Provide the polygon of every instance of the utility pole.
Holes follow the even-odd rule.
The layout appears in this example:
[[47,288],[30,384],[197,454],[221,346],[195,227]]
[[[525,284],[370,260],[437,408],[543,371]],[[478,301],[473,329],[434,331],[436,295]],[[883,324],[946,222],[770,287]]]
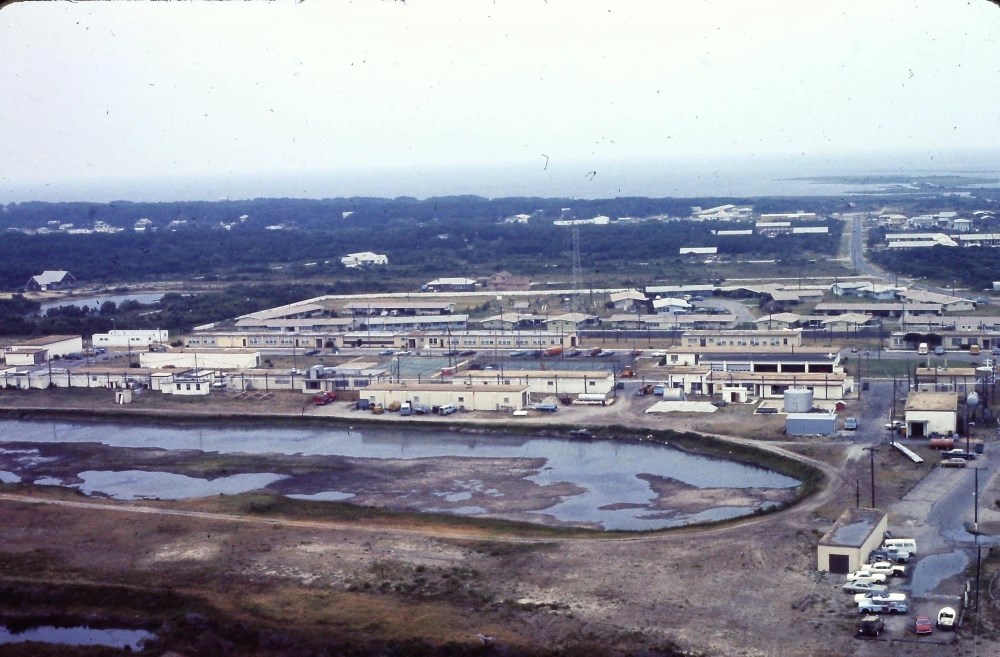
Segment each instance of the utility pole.
[[869,447],[862,448],[869,452],[870,458],[871,496],[871,508],[876,508],[875,503],[875,482],[874,459],[874,454],[880,450],[876,447],[869,446]]

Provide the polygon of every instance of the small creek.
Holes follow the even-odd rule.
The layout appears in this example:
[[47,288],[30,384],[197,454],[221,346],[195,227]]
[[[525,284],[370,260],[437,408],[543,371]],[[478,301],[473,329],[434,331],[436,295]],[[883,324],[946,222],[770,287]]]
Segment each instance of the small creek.
[[[474,435],[443,431],[411,432],[395,429],[252,427],[162,427],[116,423],[87,424],[0,420],[0,481],[71,486],[90,494],[125,499],[179,499],[264,489],[303,499],[334,500],[399,509],[486,516],[623,530],[648,530],[746,515],[791,498],[800,481],[764,468],[692,454],[663,445],[521,436]],[[58,458],[51,455],[53,445],[78,445],[83,443],[138,450],[187,454],[205,460],[224,455],[248,455],[255,467],[242,466],[200,477],[156,465],[99,469],[91,458],[84,467],[55,474],[44,469]],[[298,470],[277,468],[261,455],[279,455],[283,463],[324,459],[311,478],[299,477]]]

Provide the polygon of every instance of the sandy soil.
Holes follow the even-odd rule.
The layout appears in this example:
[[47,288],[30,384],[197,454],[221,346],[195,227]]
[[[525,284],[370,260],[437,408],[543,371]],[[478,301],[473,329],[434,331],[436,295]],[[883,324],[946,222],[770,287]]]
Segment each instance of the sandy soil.
[[[381,642],[421,640],[448,655],[481,649],[480,633],[496,638],[493,647],[511,654],[552,649],[569,654],[685,654],[759,656],[873,654],[853,637],[854,618],[834,576],[815,573],[815,542],[841,511],[854,503],[854,481],[867,472],[868,462],[837,441],[779,442],[777,433],[754,426],[770,447],[797,453],[826,469],[831,485],[801,505],[779,514],[752,518],[734,525],[622,538],[521,536],[488,524],[439,523],[427,519],[372,516],[289,518],[252,502],[214,499],[150,505],[93,501],[56,489],[5,490],[23,497],[0,499],[0,585],[9,590],[33,586],[37,609],[52,609],[38,588],[57,591],[66,586],[154,591],[163,595],[132,620],[156,625],[165,639],[156,655],[169,648],[185,655],[232,654],[263,655],[293,654],[280,641],[292,641],[302,654],[325,654],[319,646],[362,646],[370,655]],[[235,399],[182,401],[146,396],[130,407],[115,409],[108,391],[80,396],[40,391],[0,395],[0,408],[49,407],[90,411],[118,410],[167,419],[174,413],[245,416],[254,415],[369,419],[339,403],[323,407],[305,406],[300,395],[278,395],[254,402]],[[643,415],[651,400],[625,397],[611,407],[569,407],[558,412],[504,420],[511,429],[556,421],[575,424],[704,430],[741,436],[749,418],[744,409],[730,407],[710,418]],[[911,468],[894,470],[890,454],[879,454],[895,500],[923,474]],[[693,504],[728,500],[733,491],[683,491],[675,481],[650,482],[663,492],[682,493]],[[959,646],[911,645],[882,654],[972,654]],[[450,417],[463,423],[496,422],[496,417],[472,413]],[[79,506],[31,503],[26,498],[65,501]],[[106,616],[121,611],[109,596]],[[757,491],[739,491],[740,496],[756,499]],[[404,421],[386,414],[384,422]]]

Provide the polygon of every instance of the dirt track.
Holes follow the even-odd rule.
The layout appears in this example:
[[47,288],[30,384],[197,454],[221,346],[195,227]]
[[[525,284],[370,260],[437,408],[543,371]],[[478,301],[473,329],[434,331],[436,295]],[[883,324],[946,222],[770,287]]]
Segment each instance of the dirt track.
[[[856,451],[833,443],[805,445],[768,443],[771,448],[803,454],[826,471],[832,485],[798,506],[781,514],[750,519],[738,525],[622,539],[520,538],[487,526],[473,528],[424,522],[263,518],[252,508],[223,509],[219,500],[149,505],[94,502],[57,490],[31,489],[30,501],[5,494],[0,500],[0,529],[6,537],[1,552],[4,582],[87,583],[92,586],[125,585],[162,591],[167,582],[172,594],[197,601],[226,622],[291,634],[301,646],[353,637],[357,642],[421,639],[439,646],[451,641],[474,650],[480,633],[496,637],[495,647],[564,649],[574,654],[638,653],[655,649],[668,655],[673,647],[709,655],[855,655],[853,620],[833,577],[815,573],[815,542],[842,508],[853,504],[853,482],[868,463],[858,464]],[[701,429],[731,426],[735,434],[747,419],[736,411],[714,418],[650,418],[633,399],[609,408],[576,407],[557,418],[564,422]],[[237,400],[212,401],[212,406],[150,398],[128,410],[143,413],[188,413],[335,414],[360,418],[342,407],[303,408],[301,396],[276,397],[265,407],[248,407]],[[221,654],[207,638],[202,646],[164,631],[173,641],[166,646],[185,654]],[[210,634],[239,646],[238,654],[288,654],[257,642],[243,645],[221,629]],[[73,407],[75,402],[41,391],[32,402]],[[517,419],[517,425],[551,422],[551,415]],[[939,654],[918,645],[909,654]],[[60,504],[37,504],[39,498],[63,500]],[[470,413],[463,422],[490,421]],[[90,408],[106,403],[96,398],[85,400]],[[149,612],[149,618],[162,622],[162,614]]]

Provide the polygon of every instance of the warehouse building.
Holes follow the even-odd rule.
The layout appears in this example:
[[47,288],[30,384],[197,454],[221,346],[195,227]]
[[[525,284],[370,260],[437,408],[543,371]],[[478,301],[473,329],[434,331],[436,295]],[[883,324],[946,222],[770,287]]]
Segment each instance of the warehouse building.
[[850,508],[843,512],[831,528],[819,541],[817,557],[818,571],[839,574],[846,574],[857,571],[866,560],[870,552],[881,544],[887,529],[887,514],[880,509]]
[[425,383],[410,382],[382,383],[373,384],[361,391],[361,396],[368,400],[370,404],[381,404],[385,407],[394,402],[402,403],[407,401],[414,404],[422,404],[430,407],[451,405],[460,410],[513,412],[523,410],[529,405],[529,388],[523,385],[484,385]]

